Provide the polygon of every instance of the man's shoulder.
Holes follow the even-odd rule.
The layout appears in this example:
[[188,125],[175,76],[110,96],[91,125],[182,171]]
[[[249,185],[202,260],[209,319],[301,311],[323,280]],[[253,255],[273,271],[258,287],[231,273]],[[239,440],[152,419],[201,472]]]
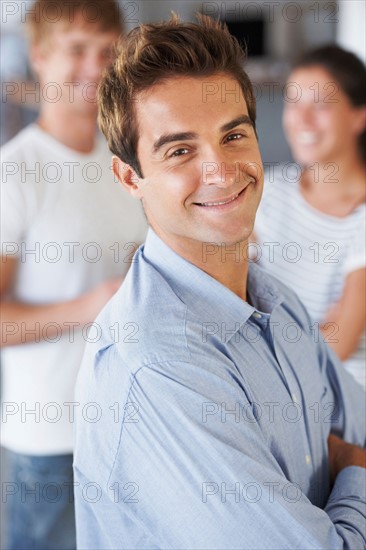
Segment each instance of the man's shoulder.
[[[77,381],[75,394],[77,402],[83,403],[98,402],[102,408],[107,408],[114,403],[126,404],[129,400],[130,392],[136,380],[145,372],[175,372],[173,365],[189,363],[190,357],[186,340],[185,326],[186,308],[176,296],[168,284],[155,268],[143,259],[143,253],[140,249],[137,255],[137,261],[133,263],[120,289],[104,308],[95,321],[94,326],[87,343]],[[104,437],[101,424],[100,438]]]
[[186,306],[178,297],[168,282],[156,268],[144,259],[142,246],[134,257],[132,265],[120,289],[103,310],[96,320],[97,328],[103,336],[98,344],[94,349],[96,353],[103,354],[103,350],[113,346],[113,355],[116,361],[133,374],[142,367],[155,363],[173,360],[187,361],[190,356],[187,345],[186,336]]

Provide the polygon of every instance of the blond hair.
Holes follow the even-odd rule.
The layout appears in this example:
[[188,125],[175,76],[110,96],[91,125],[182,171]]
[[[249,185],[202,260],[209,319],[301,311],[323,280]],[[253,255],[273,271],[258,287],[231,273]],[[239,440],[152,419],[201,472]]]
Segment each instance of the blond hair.
[[26,31],[32,45],[45,41],[56,24],[60,24],[67,28],[71,28],[76,18],[86,25],[97,25],[98,30],[103,32],[108,31],[116,31],[121,34],[123,31],[123,19],[116,0],[36,0],[32,8],[26,17]]

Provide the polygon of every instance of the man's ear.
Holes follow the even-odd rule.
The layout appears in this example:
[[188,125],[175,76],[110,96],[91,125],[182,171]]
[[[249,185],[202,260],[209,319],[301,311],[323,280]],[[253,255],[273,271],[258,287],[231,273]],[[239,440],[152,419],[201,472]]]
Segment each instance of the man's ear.
[[112,169],[115,177],[130,194],[136,198],[142,199],[142,194],[141,189],[140,180],[136,173],[131,166],[124,162],[116,156],[112,156]]

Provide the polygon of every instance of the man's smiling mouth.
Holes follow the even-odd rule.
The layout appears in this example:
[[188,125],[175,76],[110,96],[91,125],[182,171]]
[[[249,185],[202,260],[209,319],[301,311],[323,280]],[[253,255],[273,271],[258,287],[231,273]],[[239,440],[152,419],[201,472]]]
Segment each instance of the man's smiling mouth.
[[245,191],[246,187],[244,189],[232,196],[227,198],[228,199],[222,199],[218,201],[203,202],[203,203],[198,202],[194,203],[196,205],[205,207],[209,207],[220,206],[228,204],[234,201]]

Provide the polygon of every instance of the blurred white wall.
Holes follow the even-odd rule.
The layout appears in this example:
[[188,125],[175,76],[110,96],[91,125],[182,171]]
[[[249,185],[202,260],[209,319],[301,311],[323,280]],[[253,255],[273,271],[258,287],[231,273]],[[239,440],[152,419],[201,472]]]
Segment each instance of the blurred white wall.
[[365,64],[366,58],[366,0],[341,0],[338,2],[339,6],[339,22],[337,25],[337,41],[339,45],[351,51],[360,57]]

